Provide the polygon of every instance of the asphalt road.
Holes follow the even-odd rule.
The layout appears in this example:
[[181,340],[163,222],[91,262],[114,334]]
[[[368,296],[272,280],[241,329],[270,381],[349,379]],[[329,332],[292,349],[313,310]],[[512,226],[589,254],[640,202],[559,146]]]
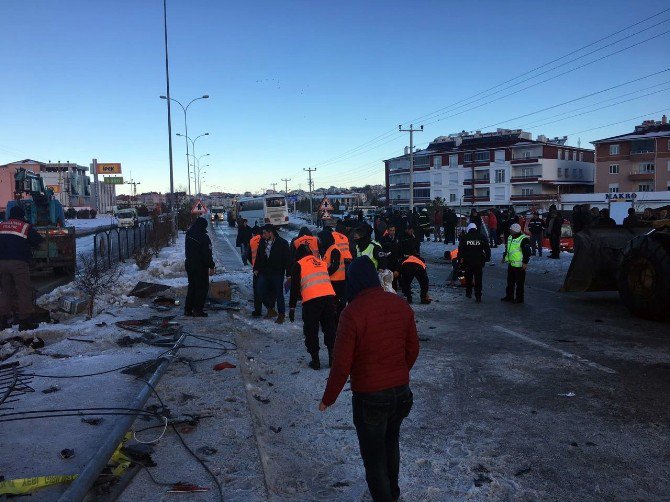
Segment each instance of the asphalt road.
[[[407,500],[458,500],[463,498],[505,500],[668,500],[670,492],[670,349],[670,325],[635,318],[620,304],[616,293],[558,293],[563,276],[548,274],[528,274],[525,305],[499,302],[505,291],[506,269],[500,264],[487,265],[484,276],[484,301],[479,305],[465,298],[463,289],[445,286],[451,265],[435,260],[429,261],[430,295],[436,300],[430,306],[414,305],[421,341],[421,353],[411,376],[416,404],[403,430],[403,473]],[[230,229],[219,228],[215,231],[231,234]]]

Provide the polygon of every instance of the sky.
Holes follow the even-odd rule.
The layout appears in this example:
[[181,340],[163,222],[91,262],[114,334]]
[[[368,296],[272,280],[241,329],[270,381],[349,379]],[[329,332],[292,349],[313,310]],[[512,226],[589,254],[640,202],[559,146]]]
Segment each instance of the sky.
[[[645,118],[660,120],[662,113],[670,114],[670,6],[669,0],[641,2],[617,0],[560,2],[475,0],[470,2],[415,0],[263,1],[167,0],[171,97],[184,103],[207,93],[211,98],[194,102],[187,113],[189,137],[210,133],[195,142],[200,163],[203,191],[255,192],[282,187],[308,189],[306,168],[315,167],[315,186],[354,186],[384,182],[383,159],[401,155],[409,135],[397,132],[399,124],[425,127],[414,137],[420,149],[436,137],[462,131],[522,128],[536,135],[567,136],[569,145],[590,146],[589,141],[628,132]],[[170,191],[166,101],[158,98],[166,93],[162,0],[0,0],[0,164],[27,158],[43,161],[122,162],[124,178],[138,181],[137,191]],[[185,139],[173,136],[174,189],[188,186]],[[172,104],[172,132],[184,134],[184,116],[180,106]]]

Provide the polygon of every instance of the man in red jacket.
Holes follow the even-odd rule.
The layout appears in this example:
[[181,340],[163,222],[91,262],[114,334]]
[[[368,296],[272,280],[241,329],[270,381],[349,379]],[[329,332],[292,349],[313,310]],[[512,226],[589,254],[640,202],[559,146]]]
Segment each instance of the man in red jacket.
[[380,285],[375,266],[367,255],[354,259],[347,270],[347,294],[350,302],[341,314],[334,349],[334,358],[328,381],[319,408],[323,412],[335,402],[349,376],[351,380],[353,416],[365,469],[368,487],[374,501],[397,501],[400,494],[398,484],[400,458],[399,445],[399,434],[402,421],[410,412],[413,402],[413,395],[409,387],[409,373],[419,354],[419,344],[413,310],[405,301],[395,294],[385,292]]

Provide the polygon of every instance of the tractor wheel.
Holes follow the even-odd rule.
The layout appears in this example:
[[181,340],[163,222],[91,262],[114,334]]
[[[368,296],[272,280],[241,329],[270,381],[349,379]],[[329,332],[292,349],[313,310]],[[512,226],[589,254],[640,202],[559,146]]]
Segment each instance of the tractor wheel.
[[620,298],[627,308],[636,316],[651,319],[663,319],[670,316],[670,241],[664,233],[654,235],[642,235],[635,238],[624,248],[618,280],[618,286]]

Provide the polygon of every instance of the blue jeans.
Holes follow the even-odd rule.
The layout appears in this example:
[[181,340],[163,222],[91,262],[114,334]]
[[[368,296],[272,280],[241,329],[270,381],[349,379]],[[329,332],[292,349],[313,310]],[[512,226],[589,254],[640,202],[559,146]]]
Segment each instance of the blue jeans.
[[261,272],[259,275],[259,280],[258,285],[263,298],[263,302],[268,309],[271,309],[275,299],[276,300],[278,313],[283,314],[285,313],[285,303],[283,286],[284,274],[280,272]]
[[400,459],[399,442],[399,434],[402,421],[408,416],[413,404],[413,395],[408,385],[405,385],[370,393],[362,393],[354,392],[352,397],[353,419],[359,441],[359,445],[365,469],[368,487],[374,502],[389,502],[396,501],[400,494],[398,483]]
[[497,235],[497,229],[495,228],[490,228],[488,229],[489,233],[489,241],[490,247],[496,247],[498,246]]
[[239,247],[240,247],[241,257],[244,265],[248,265],[249,244],[247,243],[241,243]]

